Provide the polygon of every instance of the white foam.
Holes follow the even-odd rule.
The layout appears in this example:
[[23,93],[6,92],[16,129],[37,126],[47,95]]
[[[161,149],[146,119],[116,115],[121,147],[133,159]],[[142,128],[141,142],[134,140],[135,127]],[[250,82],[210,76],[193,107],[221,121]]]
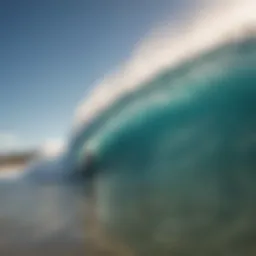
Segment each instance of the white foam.
[[54,158],[60,155],[65,152],[66,148],[66,145],[64,141],[59,139],[53,139],[46,141],[43,146],[42,146],[40,151],[39,154],[41,158]]
[[115,72],[103,79],[78,107],[75,115],[74,132],[87,124],[104,109],[110,105],[118,98],[130,91],[135,90],[145,81],[153,77],[167,67],[171,67],[176,65],[183,61],[226,42],[226,41],[237,40],[249,33],[255,33],[256,23],[256,0],[228,0],[226,1],[215,1],[213,5],[206,1],[199,7],[193,13],[189,12],[182,22],[168,23],[162,28],[156,30],[135,49],[130,58],[124,65]]
[[9,167],[4,167],[0,168],[0,180],[11,180],[17,178],[21,176],[25,168],[24,166],[7,166]]

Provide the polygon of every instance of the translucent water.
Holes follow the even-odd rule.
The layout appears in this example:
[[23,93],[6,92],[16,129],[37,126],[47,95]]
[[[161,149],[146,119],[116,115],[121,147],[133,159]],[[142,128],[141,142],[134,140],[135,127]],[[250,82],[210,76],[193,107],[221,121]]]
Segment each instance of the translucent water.
[[256,224],[255,220],[256,178],[255,174],[256,166],[256,145],[255,141],[256,123],[256,43],[255,38],[251,37],[235,43],[229,43],[188,61],[173,69],[168,69],[136,90],[126,94],[105,110],[77,136],[71,145],[71,157],[77,166],[83,167],[84,160],[89,151],[94,155],[94,161],[97,171],[92,180],[94,185],[93,194],[96,199],[96,210],[98,219],[105,231],[113,240],[127,246],[140,255],[255,255]]

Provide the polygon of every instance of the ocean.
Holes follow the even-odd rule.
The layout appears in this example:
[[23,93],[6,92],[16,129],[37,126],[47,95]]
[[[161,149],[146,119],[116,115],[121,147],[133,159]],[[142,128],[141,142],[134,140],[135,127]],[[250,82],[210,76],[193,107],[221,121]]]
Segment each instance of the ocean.
[[[89,179],[94,184],[93,193],[97,200],[97,212],[100,223],[105,227],[105,232],[142,255],[254,255],[256,228],[255,218],[256,208],[254,203],[256,198],[255,175],[256,163],[255,159],[256,149],[255,139],[256,123],[255,115],[256,107],[256,39],[250,36],[238,41],[225,44],[189,60],[172,69],[167,69],[137,89],[119,98],[89,124],[74,140],[71,149],[73,159],[80,172],[89,173]],[[88,154],[92,156],[89,164],[86,163]]]
[[158,255],[201,256],[256,255],[256,205],[256,157],[256,39],[253,33],[247,33],[235,40],[228,40],[203,50],[173,65],[167,65],[146,79],[138,80],[136,86],[120,90],[111,99],[107,99],[98,106],[92,105],[86,115],[87,121],[76,127],[65,154],[54,160],[41,163],[32,167],[19,177],[8,181],[1,179],[0,190],[0,255],[128,255],[151,256]]

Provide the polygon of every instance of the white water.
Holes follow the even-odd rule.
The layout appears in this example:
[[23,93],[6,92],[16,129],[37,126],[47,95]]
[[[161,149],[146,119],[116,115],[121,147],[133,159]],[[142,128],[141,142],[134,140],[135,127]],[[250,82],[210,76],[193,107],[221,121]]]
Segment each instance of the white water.
[[109,106],[118,98],[130,91],[142,86],[142,83],[150,79],[166,68],[177,65],[183,61],[210,49],[222,44],[227,41],[238,40],[248,34],[255,33],[256,23],[256,17],[255,13],[256,7],[256,2],[253,0],[231,0],[227,1],[204,1],[194,10],[182,15],[182,21],[170,22],[161,28],[155,29],[151,35],[139,44],[124,65],[95,85],[93,91],[86,94],[86,98],[79,105],[75,115],[73,131],[75,133],[93,120],[101,111]]

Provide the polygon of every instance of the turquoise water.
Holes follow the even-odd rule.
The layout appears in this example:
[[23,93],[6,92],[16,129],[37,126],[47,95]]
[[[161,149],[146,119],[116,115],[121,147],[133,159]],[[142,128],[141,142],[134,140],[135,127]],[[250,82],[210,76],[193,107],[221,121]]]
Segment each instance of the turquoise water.
[[131,255],[214,256],[255,255],[256,229],[256,117],[256,40],[251,37],[235,43],[230,43],[204,53],[177,66],[165,70],[152,79],[137,87],[137,89],[118,98],[76,134],[72,138],[66,155],[52,161],[40,163],[29,170],[20,179],[9,183],[1,182],[0,191],[0,255],[116,255],[120,256]]
[[[132,92],[118,99],[84,128],[71,144],[71,159],[80,170],[86,172],[86,157],[89,151],[94,155],[93,163],[89,165],[95,173],[91,182],[95,185],[93,192],[97,200],[97,214],[99,221],[105,228],[105,232],[141,255],[255,255],[256,224],[255,219],[256,209],[255,205],[256,193],[256,118],[256,42],[254,38],[247,38],[242,41],[227,44],[188,61],[173,69],[168,69]],[[197,254],[191,254],[192,250]]]

